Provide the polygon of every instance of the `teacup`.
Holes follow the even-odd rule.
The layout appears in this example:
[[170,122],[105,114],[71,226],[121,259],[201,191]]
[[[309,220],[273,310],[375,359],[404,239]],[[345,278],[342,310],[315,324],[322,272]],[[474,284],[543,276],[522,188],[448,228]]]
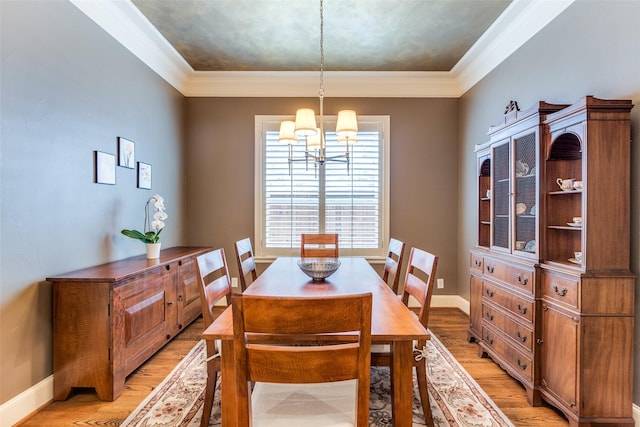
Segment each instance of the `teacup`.
[[574,259],[579,262],[581,263],[582,261],[582,252],[574,252]]
[[519,250],[524,250],[525,248],[526,242],[524,241],[516,241],[516,249]]
[[578,217],[573,217],[572,220],[574,224],[582,224],[582,217],[576,216]]
[[492,194],[491,189],[487,189],[489,190],[486,190],[486,198],[490,199]]
[[556,181],[560,188],[565,191],[572,190],[575,179],[567,179],[557,178],[557,180]]
[[573,183],[573,188],[576,190],[582,190],[583,186],[583,182],[580,180],[575,180]]

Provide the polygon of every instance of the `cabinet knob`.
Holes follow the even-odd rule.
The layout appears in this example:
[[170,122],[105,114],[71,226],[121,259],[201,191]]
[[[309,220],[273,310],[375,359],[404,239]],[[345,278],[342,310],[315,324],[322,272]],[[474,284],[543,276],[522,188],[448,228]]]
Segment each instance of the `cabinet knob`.
[[171,266],[170,265],[166,265],[165,268],[168,272],[171,268]]
[[174,302],[173,301],[169,301],[168,300],[167,305],[170,306],[174,305]]
[[536,343],[540,345],[544,343],[543,339],[540,338],[536,340]]

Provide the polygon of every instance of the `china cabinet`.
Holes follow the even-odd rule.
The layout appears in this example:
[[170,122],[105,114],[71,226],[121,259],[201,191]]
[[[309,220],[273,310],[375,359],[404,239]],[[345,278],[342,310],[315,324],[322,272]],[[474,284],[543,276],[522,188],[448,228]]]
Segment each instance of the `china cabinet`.
[[[630,271],[630,100],[601,100],[588,95],[573,105],[558,105],[541,102],[529,110],[520,111],[513,101],[506,109],[504,123],[490,128],[488,142],[476,147],[478,162],[478,244],[470,253],[470,314],[469,339],[478,341],[480,355],[490,357],[525,387],[529,404],[538,405],[544,400],[561,410],[567,417],[572,427],[605,424],[632,426],[634,295],[635,278]],[[487,222],[486,203],[490,213]]]
[[53,344],[54,400],[65,400],[73,387],[94,387],[100,400],[113,401],[121,394],[126,377],[200,315],[201,309],[198,285],[194,263],[194,258],[210,248],[176,247],[162,250],[159,259],[149,260],[142,255],[53,277],[46,278],[53,286]]

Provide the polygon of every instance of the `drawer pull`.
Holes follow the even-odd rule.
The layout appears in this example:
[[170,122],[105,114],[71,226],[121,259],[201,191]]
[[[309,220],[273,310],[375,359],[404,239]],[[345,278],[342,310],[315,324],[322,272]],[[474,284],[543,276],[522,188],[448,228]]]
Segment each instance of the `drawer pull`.
[[486,293],[489,297],[493,297],[494,293],[494,291],[492,290],[486,289]]
[[488,313],[487,311],[486,316],[490,321],[493,321],[494,317],[494,315],[492,315],[489,311]]
[[526,286],[528,282],[528,277],[525,277],[523,280],[520,274],[517,276],[517,280],[520,285]]
[[168,300],[167,305],[170,306],[174,305],[174,302],[173,301],[169,301]]
[[539,338],[540,339],[537,339],[536,343],[540,345],[544,343],[543,339]]
[[487,266],[487,271],[492,274],[494,271],[494,267],[492,266]]
[[474,260],[475,265],[478,267],[480,267],[482,265],[482,261],[478,260]]
[[517,358],[517,363],[518,367],[522,370],[526,370],[527,366],[527,364],[525,363],[521,363],[521,362],[520,358]]
[[520,303],[517,303],[517,310],[522,314],[526,314],[527,310],[527,308],[526,306],[522,307]]
[[557,285],[554,285],[553,288],[554,292],[558,295],[562,297],[566,296],[567,292],[567,288],[564,288],[561,290],[560,291]]
[[520,330],[516,331],[516,335],[519,340],[523,343],[526,342],[527,336],[525,335],[521,335]]
[[485,341],[489,343],[491,345],[493,344],[494,340],[488,336],[485,339]]

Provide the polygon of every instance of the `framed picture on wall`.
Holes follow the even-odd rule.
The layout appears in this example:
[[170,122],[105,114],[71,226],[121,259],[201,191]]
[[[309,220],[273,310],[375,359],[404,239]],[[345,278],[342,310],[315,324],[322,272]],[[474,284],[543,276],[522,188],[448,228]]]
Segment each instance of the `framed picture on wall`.
[[95,151],[95,183],[115,185],[115,155],[99,151]]
[[142,162],[138,162],[137,187],[143,189],[152,189],[152,184],[151,165]]
[[134,169],[135,165],[135,144],[134,142],[122,137],[118,137],[118,165],[125,168]]

